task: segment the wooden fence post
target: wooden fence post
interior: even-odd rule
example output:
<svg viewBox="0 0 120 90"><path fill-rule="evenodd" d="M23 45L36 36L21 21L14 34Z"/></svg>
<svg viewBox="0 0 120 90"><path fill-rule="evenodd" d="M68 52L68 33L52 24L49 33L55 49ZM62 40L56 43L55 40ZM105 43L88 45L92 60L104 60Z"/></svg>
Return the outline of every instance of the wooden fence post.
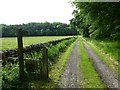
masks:
<svg viewBox="0 0 120 90"><path fill-rule="evenodd" d="M23 81L24 81L25 77L24 66L23 53L23 47L22 34L23 34L22 29L18 29L17 31L17 35L18 45L18 53L19 57L18 55L19 65L19 72L20 80Z"/></svg>
<svg viewBox="0 0 120 90"><path fill-rule="evenodd" d="M43 77L46 81L48 78L48 49L45 47L43 47L43 54L42 52L43 60L43 65L42 69L43 75Z"/></svg>

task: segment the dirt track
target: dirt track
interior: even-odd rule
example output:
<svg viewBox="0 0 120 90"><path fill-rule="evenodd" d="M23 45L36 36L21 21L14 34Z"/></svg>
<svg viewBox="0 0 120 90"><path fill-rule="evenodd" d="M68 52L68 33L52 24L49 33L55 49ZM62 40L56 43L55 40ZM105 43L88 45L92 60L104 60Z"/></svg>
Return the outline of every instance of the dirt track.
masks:
<svg viewBox="0 0 120 90"><path fill-rule="evenodd" d="M90 57L91 58L92 58L94 65L95 69L96 69L100 76L107 85L108 88L118 88L118 83L119 83L117 75L114 75L116 74L112 72L103 62L93 51L84 41L84 45Z"/></svg>
<svg viewBox="0 0 120 90"><path fill-rule="evenodd" d="M73 51L70 57L70 58L67 63L66 66L64 73L61 77L61 80L59 84L59 88L79 88L78 80L79 72L79 67L78 67L80 59L79 58L79 40L74 47L73 50Z"/></svg>
<svg viewBox="0 0 120 90"><path fill-rule="evenodd" d="M64 73L61 77L61 79L58 86L60 88L82 88L83 85L84 87L84 83L82 79L82 69L81 71L79 67L80 61L80 54L78 53L80 53L79 49L80 51L79 46L79 40L74 47L73 50L73 51L70 57L70 58L67 63L66 66ZM101 78L106 84L108 88L118 88L118 83L120 83L120 81L118 81L118 79L117 75L110 70L104 62L103 64L103 62L90 47L84 42L84 46L88 53L91 59L93 60L94 66L96 70L100 76Z"/></svg>

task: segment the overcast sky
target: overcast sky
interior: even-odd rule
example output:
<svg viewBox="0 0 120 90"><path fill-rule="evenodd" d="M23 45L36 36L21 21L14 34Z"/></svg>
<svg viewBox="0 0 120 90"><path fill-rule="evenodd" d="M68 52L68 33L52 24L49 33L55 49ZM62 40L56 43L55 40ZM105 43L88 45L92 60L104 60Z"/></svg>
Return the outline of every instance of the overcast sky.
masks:
<svg viewBox="0 0 120 90"><path fill-rule="evenodd" d="M33 22L46 22L44 21L53 22L58 22L69 23L69 20L73 17L72 14L73 9L70 3L67 3L71 0L0 0L0 24L19 24Z"/></svg>

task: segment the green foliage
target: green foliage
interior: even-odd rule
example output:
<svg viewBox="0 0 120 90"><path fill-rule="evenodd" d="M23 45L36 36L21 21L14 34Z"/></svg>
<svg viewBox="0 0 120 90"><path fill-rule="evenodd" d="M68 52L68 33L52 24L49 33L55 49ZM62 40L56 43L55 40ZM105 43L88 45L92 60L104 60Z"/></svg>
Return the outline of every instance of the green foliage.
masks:
<svg viewBox="0 0 120 90"><path fill-rule="evenodd" d="M67 40L63 41L56 45L48 48L48 56L49 62L49 66L52 66L55 61L54 61L58 56L60 53L64 52L67 46L71 45L71 44L74 40L72 38L71 40Z"/></svg>
<svg viewBox="0 0 120 90"><path fill-rule="evenodd" d="M48 49L49 52L48 53L48 57L51 61L52 60L59 54L59 48L55 48L58 46L54 46Z"/></svg>
<svg viewBox="0 0 120 90"><path fill-rule="evenodd" d="M49 48L48 49L48 58L53 61L55 58L56 57L58 56L60 52L64 52L66 47L69 46L73 41L74 43L75 38L73 38L69 40L65 40L61 42L56 45Z"/></svg>
<svg viewBox="0 0 120 90"><path fill-rule="evenodd" d="M9 88L13 85L16 85L20 83L19 79L18 76L19 78L18 74L19 76L18 72L19 74L19 69L18 65L14 65L8 64L6 66L2 67L2 88Z"/></svg>
<svg viewBox="0 0 120 90"><path fill-rule="evenodd" d="M24 30L28 31L27 37L28 36L60 36L64 35L62 36L69 35L73 35L73 32L76 36L77 32L76 29L72 27L68 24L57 22L52 23L46 22L42 23L31 23L19 25L4 25L2 28L2 37L15 37L16 35L16 31L18 28L22 28Z"/></svg>
<svg viewBox="0 0 120 90"><path fill-rule="evenodd" d="M81 2L82 3L78 2L73 2L73 4L76 8L77 9L73 11L74 17L72 20L72 21L76 22L74 23L77 28L81 28L80 31L81 29L83 33L83 37L84 36L90 37L89 36L96 39L105 39L105 38L113 40L120 40L119 33L120 35L120 29L119 31L120 27L119 28L120 20L120 6L119 8L120 3L116 3L112 2L110 3L106 2L102 3L104 2L83 2L85 3Z"/></svg>

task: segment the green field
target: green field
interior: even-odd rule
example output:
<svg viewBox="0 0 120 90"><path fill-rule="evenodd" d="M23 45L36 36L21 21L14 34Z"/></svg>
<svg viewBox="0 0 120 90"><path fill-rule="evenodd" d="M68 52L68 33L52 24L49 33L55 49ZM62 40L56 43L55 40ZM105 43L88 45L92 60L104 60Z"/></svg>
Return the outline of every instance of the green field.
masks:
<svg viewBox="0 0 120 90"><path fill-rule="evenodd" d="M72 37L70 36L37 36L35 37L24 37L23 40L23 45L24 47L32 44L36 44L50 41L55 40L61 39L69 37ZM0 45L3 45L1 46L0 46L0 50L5 50L10 49L17 48L17 38L13 37L8 37L10 38L0 38Z"/></svg>

